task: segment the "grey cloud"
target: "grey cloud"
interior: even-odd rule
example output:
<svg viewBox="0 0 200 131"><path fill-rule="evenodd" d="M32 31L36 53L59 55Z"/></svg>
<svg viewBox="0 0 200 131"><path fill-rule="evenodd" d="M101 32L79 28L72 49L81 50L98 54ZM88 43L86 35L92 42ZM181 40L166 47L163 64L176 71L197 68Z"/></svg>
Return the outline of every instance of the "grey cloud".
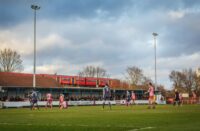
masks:
<svg viewBox="0 0 200 131"><path fill-rule="evenodd" d="M19 1L13 0L2 0L0 6L0 14L1 18L0 25L2 27L8 26L12 26L16 24L27 20L28 19L32 19L32 11L30 7L30 5L35 3L41 6L41 10L39 10L38 17L40 19L47 19L51 20L60 19L64 19L77 17L84 18L91 18L98 17L98 15L97 10L101 10L107 12L106 16L103 18L106 19L110 17L118 17L122 14L138 14L138 17L143 14L153 11L157 10L157 11L173 9L187 8L195 6L195 7L200 4L200 1L196 0L191 1L189 0L175 0L177 1L171 0L164 1L152 0L139 0L141 1L135 0L125 0L127 1L119 0L107 0L109 1L101 0L75 0L77 1L71 0L17 0Z"/></svg>
<svg viewBox="0 0 200 131"><path fill-rule="evenodd" d="M0 24L0 28L4 28L12 26L16 26L17 24L22 22L28 18L32 15L32 12L30 6L30 2L26 0L2 0L0 3L0 15L1 19Z"/></svg>
<svg viewBox="0 0 200 131"><path fill-rule="evenodd" d="M191 54L194 52L198 52L200 49L199 43L200 37L200 27L198 23L200 22L200 14L196 15L197 14L192 14L188 16L187 15L176 23L168 23L166 27L167 28L166 32L162 33L165 35L160 37L162 38L160 40L162 48L161 49L161 56L166 57L173 56L177 56Z"/></svg>
<svg viewBox="0 0 200 131"><path fill-rule="evenodd" d="M113 15L118 15L122 13L125 7L130 5L131 1L127 0L126 2L119 0L111 0L107 1L101 0L75 0L77 1L71 0L40 0L29 0L31 1L23 0L17 0L19 1L11 0L4 0L6 1L1 1L0 8L0 14L1 18L0 25L1 27L10 26L16 25L16 24L27 20L28 19L32 19L32 11L30 7L31 4L37 4L41 6L41 10L38 11L38 18L41 19L49 19L53 20L58 19L64 19L74 17L88 18L95 17L98 15L96 11L99 10L105 10L109 12L109 13Z"/></svg>

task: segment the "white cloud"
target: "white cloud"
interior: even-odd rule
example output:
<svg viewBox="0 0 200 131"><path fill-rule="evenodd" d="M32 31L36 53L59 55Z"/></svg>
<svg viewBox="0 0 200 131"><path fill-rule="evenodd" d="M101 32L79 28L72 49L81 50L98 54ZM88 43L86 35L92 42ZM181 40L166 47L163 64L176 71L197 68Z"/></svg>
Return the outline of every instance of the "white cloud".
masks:
<svg viewBox="0 0 200 131"><path fill-rule="evenodd" d="M57 34L55 33L53 34L49 34L45 37L44 38L40 38L38 41L38 46L39 44L38 49L41 50L45 50L43 49L56 46L63 47L69 45L70 45L71 42L67 39L65 39Z"/></svg>
<svg viewBox="0 0 200 131"><path fill-rule="evenodd" d="M1 49L8 48L10 48L17 51L22 55L31 55L33 52L33 44L34 46L33 39L33 30L30 30L31 24L25 23L18 25L15 27L4 30L0 30L0 37ZM42 31L42 33L38 31L36 35L37 39L36 40L36 46L37 50L44 50L50 47L59 47L70 46L72 47L70 40L66 39L68 38L63 38L60 34L59 36L59 32L52 32L44 34ZM42 29L42 27L39 28ZM46 24L48 24L47 22Z"/></svg>
<svg viewBox="0 0 200 131"><path fill-rule="evenodd" d="M169 13L168 11L168 16L173 20L180 19L184 17L185 16L185 12L183 11L170 11Z"/></svg>
<svg viewBox="0 0 200 131"><path fill-rule="evenodd" d="M186 68L192 68L194 69L198 67L199 66L200 66L199 62L200 60L200 52L196 52L190 55L183 55L176 57L162 58L158 60L158 64L161 65L160 67L168 69L180 70Z"/></svg>
<svg viewBox="0 0 200 131"><path fill-rule="evenodd" d="M95 11L99 18L100 17L106 17L109 13L110 12L100 9L98 9Z"/></svg>
<svg viewBox="0 0 200 131"><path fill-rule="evenodd" d="M169 17L173 20L175 20L180 19L184 17L188 14L199 14L200 13L200 9L197 5L196 7L190 8L183 8L176 10L172 10L167 13Z"/></svg>
<svg viewBox="0 0 200 131"><path fill-rule="evenodd" d="M23 37L19 36L18 30L14 30L12 29L10 30L4 30L0 31L0 37L1 49L8 48L10 48L19 52L20 54L25 55L30 53L30 52L33 48L34 47L30 45L33 45L30 37L26 36Z"/></svg>
<svg viewBox="0 0 200 131"><path fill-rule="evenodd" d="M169 75L172 70L176 70L181 71L184 69L188 69L191 68L195 71L199 66L200 68L200 62L199 64L200 58L200 52L197 52L190 55L184 55L176 57L162 58L158 58L157 65L157 79L158 83L164 84L166 88L170 89L172 85L172 84L169 79ZM153 65L153 63L151 67L144 67L144 74L149 77L154 81L155 70Z"/></svg>
<svg viewBox="0 0 200 131"><path fill-rule="evenodd" d="M54 66L56 65L43 65L41 66L37 66L37 72L42 73L47 73L48 71L49 74L53 74L57 72L57 70L58 70L63 67L59 65Z"/></svg>

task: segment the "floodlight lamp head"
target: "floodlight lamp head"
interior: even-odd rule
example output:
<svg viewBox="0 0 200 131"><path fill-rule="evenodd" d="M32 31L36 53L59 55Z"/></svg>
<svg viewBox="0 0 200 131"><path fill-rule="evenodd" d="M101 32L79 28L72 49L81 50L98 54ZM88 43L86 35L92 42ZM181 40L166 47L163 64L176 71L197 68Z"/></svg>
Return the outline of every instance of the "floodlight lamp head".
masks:
<svg viewBox="0 0 200 131"><path fill-rule="evenodd" d="M156 33L152 33L153 36L158 36L158 34Z"/></svg>
<svg viewBox="0 0 200 131"><path fill-rule="evenodd" d="M39 10L41 8L39 6L35 5L31 5L31 8L35 10Z"/></svg>

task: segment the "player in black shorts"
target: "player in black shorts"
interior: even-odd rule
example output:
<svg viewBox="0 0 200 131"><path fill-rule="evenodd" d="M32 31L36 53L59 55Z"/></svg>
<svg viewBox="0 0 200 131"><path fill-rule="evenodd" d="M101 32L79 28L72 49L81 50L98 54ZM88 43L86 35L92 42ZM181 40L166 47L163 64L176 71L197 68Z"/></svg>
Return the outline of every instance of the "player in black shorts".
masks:
<svg viewBox="0 0 200 131"><path fill-rule="evenodd" d="M181 103L180 99L180 96L178 91L179 90L175 89L175 93L174 104L173 103L174 106L179 105L179 107Z"/></svg>

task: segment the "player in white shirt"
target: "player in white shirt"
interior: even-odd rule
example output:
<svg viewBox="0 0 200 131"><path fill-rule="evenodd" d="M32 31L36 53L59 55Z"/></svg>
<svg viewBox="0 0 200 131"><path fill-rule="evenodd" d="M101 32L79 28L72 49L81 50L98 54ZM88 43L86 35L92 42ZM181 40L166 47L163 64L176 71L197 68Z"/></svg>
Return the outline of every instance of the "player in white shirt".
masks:
<svg viewBox="0 0 200 131"><path fill-rule="evenodd" d="M103 108L104 110L105 102L108 101L110 109L111 109L111 101L110 103L111 97L111 91L108 84L107 83L103 89Z"/></svg>
<svg viewBox="0 0 200 131"><path fill-rule="evenodd" d="M131 100L131 96L129 91L127 89L126 94L126 106L129 106L131 103L130 104Z"/></svg>

